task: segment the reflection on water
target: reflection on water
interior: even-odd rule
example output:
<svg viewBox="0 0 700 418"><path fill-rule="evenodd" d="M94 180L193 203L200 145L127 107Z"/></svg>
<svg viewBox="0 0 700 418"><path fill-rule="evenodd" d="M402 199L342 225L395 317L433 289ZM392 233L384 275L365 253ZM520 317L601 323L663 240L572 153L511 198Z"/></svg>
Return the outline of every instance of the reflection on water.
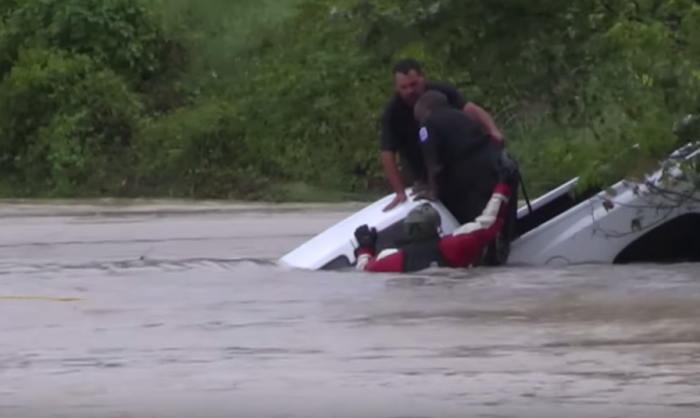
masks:
<svg viewBox="0 0 700 418"><path fill-rule="evenodd" d="M444 417L633 417L641 416L696 417L700 406L700 271L696 265L654 266L582 266L552 269L476 269L468 271L431 271L413 275L371 275L354 272L302 272L277 267L273 260L346 214L335 212L317 213L278 213L157 217L141 213L110 223L99 217L10 217L0 220L0 330L3 336L0 357L0 414L50 416L221 416L397 418Z"/></svg>

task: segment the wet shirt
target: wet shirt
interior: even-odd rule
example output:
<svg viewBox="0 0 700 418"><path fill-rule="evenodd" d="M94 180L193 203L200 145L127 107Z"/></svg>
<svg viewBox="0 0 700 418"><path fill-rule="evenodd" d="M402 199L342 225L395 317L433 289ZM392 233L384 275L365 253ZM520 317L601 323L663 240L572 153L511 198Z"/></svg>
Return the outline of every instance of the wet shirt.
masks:
<svg viewBox="0 0 700 418"><path fill-rule="evenodd" d="M479 211L488 199L496 181L496 166L502 150L492 141L490 134L472 117L452 108L447 107L434 110L419 130L419 143L425 166L429 172L436 174L435 181L438 187L440 199L448 206L453 202L461 202L468 207L458 208L474 215Z"/></svg>
<svg viewBox="0 0 700 418"><path fill-rule="evenodd" d="M413 106L407 104L396 94L386 105L382 118L382 129L381 150L399 153L402 160L415 175L422 178L425 174L425 168L418 138L420 127L419 123L414 116ZM461 94L453 87L447 84L435 83L426 83L425 90L438 90L447 96L450 106L461 111L467 103Z"/></svg>

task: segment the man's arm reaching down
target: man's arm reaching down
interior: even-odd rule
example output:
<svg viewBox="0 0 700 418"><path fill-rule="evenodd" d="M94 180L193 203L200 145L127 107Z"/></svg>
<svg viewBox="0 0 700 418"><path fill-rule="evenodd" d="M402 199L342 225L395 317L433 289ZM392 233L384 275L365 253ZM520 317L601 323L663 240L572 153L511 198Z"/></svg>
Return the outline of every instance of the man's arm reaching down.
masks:
<svg viewBox="0 0 700 418"><path fill-rule="evenodd" d="M476 119L489 133L499 144L503 144L503 136L489 113L479 106L475 104L470 102L465 105L463 109L464 113L469 115Z"/></svg>
<svg viewBox="0 0 700 418"><path fill-rule="evenodd" d="M381 149L380 158L387 181L396 194L395 199L388 205L384 208L384 212L390 210L399 204L404 202L408 199L405 194L404 187L396 161L396 155L400 148L393 126L391 119L391 102L385 108L381 120Z"/></svg>
<svg viewBox="0 0 700 418"><path fill-rule="evenodd" d="M391 151L381 151L381 162L384 169L384 172L388 182L395 193L400 194L404 193L404 186L402 182L398 166L396 162L396 154Z"/></svg>

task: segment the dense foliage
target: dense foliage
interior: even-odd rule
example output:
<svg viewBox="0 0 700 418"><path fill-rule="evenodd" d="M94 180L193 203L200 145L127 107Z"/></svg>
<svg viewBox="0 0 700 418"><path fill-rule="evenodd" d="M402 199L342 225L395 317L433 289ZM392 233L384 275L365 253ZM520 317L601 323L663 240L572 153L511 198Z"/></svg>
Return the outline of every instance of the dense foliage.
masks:
<svg viewBox="0 0 700 418"><path fill-rule="evenodd" d="M0 194L17 196L144 195L263 198L282 197L279 185L301 182L344 191L375 191L385 187L378 159L379 115L392 90L391 64L401 56L422 59L430 78L453 83L471 100L491 111L505 132L509 150L520 160L528 186L539 193L581 173L588 182L606 181L599 167L637 142L640 146L635 158L626 160L625 171L631 171L671 150L677 143L670 127L682 116L698 111L700 79L700 5L691 0L575 0L567 2L544 0L298 0L275 1L175 0L24 0L0 2Z"/></svg>

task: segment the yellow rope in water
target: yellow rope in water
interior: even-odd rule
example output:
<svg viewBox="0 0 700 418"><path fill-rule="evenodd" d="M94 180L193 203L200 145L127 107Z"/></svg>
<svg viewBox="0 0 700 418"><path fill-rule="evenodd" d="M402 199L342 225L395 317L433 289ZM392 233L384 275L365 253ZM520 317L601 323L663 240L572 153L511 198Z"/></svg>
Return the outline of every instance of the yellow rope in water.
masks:
<svg viewBox="0 0 700 418"><path fill-rule="evenodd" d="M14 296L8 295L6 296L0 295L0 300L41 300L48 301L65 302L80 301L85 299L79 298L60 298L54 297L32 296Z"/></svg>

